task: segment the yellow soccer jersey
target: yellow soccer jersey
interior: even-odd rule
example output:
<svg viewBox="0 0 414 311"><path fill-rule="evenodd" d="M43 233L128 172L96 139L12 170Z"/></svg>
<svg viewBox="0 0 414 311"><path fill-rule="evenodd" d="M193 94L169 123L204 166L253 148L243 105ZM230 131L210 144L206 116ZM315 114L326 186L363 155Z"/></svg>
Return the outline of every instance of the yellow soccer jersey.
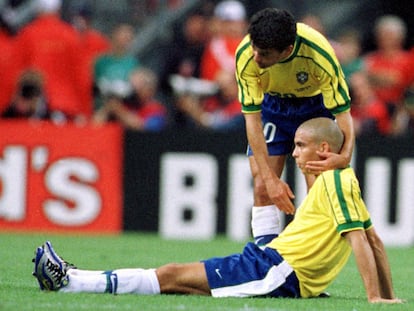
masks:
<svg viewBox="0 0 414 311"><path fill-rule="evenodd" d="M236 76L239 88L239 99L242 105L242 111L246 113L260 111L263 98L265 93L282 97L312 97L322 93L325 105L334 115L350 109L350 100L349 93L342 70L333 50L327 39L321 34L304 24L298 22L296 39L292 53L287 59L268 68L259 68L253 59L253 52L249 35L244 38L238 47L236 53Z"/></svg>
<svg viewBox="0 0 414 311"><path fill-rule="evenodd" d="M335 278L346 263L351 253L351 247L342 234L354 230L366 230L372 226L369 213L361 197L359 184L352 169L347 169L326 171L317 178L308 195L296 212L295 218L276 239L271 242L266 246L276 249L293 268L300 282L301 297L311 297L318 296Z"/></svg>

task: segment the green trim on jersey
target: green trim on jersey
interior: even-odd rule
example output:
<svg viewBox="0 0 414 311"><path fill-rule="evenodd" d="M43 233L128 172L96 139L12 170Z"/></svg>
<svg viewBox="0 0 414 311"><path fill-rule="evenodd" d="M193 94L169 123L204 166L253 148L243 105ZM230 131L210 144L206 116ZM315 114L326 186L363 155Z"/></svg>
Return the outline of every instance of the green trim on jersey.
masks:
<svg viewBox="0 0 414 311"><path fill-rule="evenodd" d="M340 225L337 227L337 231L339 232L346 231L352 231L352 229L359 229L364 227L364 223L362 222L351 222L353 223L348 223Z"/></svg>
<svg viewBox="0 0 414 311"><path fill-rule="evenodd" d="M236 52L236 62L237 62L241 55L247 48L251 46L251 42L250 40L246 42L246 43L241 46L239 46Z"/></svg>
<svg viewBox="0 0 414 311"><path fill-rule="evenodd" d="M294 48L291 55L286 59L280 62L281 63L285 63L289 62L294 59L297 55L299 51L301 44L301 42L303 38L299 35L297 33L294 45Z"/></svg>
<svg viewBox="0 0 414 311"><path fill-rule="evenodd" d="M335 187L338 197L338 201L339 203L345 219L347 223L351 222L351 219L346 202L342 188L341 181L341 175L340 177L341 170L334 170L334 175Z"/></svg>
<svg viewBox="0 0 414 311"><path fill-rule="evenodd" d="M245 101L245 89L248 94L249 92L249 85L247 84L243 87L241 80L237 78L238 87L239 85L239 90L241 90L239 93L239 100L242 105L245 109L243 109L243 111L248 112L256 112L261 110L261 109L260 105L255 104L254 100L253 99L252 105L246 106L243 104ZM243 54L245 50L251 47L251 41L249 40L243 45L239 47L236 53L236 64L238 61L239 57ZM240 70L244 71L251 61L255 61L253 59L253 53L247 61L246 60L245 66Z"/></svg>
<svg viewBox="0 0 414 311"><path fill-rule="evenodd" d="M372 227L373 225L371 219L368 219L368 220L364 222L364 229L366 230Z"/></svg>

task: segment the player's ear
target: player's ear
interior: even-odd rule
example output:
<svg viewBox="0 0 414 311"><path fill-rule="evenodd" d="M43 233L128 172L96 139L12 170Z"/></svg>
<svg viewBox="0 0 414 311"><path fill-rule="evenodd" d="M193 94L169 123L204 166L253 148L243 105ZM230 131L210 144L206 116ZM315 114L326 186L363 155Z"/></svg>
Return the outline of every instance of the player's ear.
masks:
<svg viewBox="0 0 414 311"><path fill-rule="evenodd" d="M323 152L330 152L330 147L328 142L324 141L322 141L320 145L320 151Z"/></svg>
<svg viewBox="0 0 414 311"><path fill-rule="evenodd" d="M289 45L284 51L284 52L286 55L290 55L293 51L294 45Z"/></svg>

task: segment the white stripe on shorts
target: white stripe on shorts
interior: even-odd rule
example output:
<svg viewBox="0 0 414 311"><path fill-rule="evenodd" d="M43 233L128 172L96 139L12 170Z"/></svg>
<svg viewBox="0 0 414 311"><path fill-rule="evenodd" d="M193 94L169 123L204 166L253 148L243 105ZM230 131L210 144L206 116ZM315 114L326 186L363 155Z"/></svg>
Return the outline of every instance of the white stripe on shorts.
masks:
<svg viewBox="0 0 414 311"><path fill-rule="evenodd" d="M211 293L213 297L249 297L256 296L265 295L273 291L279 287L286 282L287 277L293 272L293 268L285 261L284 261L278 265L271 268L263 279L237 285L220 288L212 289Z"/></svg>

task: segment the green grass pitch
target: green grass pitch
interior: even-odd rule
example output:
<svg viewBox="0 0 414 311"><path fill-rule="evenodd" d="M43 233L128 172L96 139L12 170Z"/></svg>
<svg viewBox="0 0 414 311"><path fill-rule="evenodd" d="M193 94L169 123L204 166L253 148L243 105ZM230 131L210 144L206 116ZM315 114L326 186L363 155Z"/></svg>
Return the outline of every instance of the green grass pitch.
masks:
<svg viewBox="0 0 414 311"><path fill-rule="evenodd" d="M0 238L0 311L48 310L65 311L85 310L89 311L96 310L103 311L107 310L178 311L214 311L218 310L229 311L289 311L293 310L310 311L333 310L337 311L392 310L414 310L414 248L387 248L392 268L394 283L397 296L408 301L402 305L371 305L366 301L364 289L352 257L338 279L327 289L333 297L321 299L297 299L227 298L216 299L209 297L170 295L147 296L96 294L67 294L51 292L41 292L38 288L37 281L32 276L33 266L31 262L35 248L46 240L51 240L56 251L64 258L81 268L90 269L107 269L140 267L145 268L156 267L165 263L196 261L214 256L221 256L240 251L245 244L230 241L222 236L210 241L171 241L160 239L156 234L127 233L117 236L91 236L1 233Z"/></svg>

